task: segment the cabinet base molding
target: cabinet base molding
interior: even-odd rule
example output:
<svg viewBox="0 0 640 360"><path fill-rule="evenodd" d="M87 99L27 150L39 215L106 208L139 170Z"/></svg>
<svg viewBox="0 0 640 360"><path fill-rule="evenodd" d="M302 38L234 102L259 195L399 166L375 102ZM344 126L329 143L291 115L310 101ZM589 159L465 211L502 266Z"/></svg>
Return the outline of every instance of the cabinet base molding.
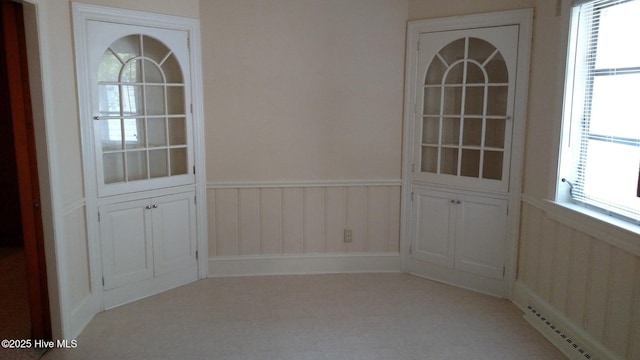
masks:
<svg viewBox="0 0 640 360"><path fill-rule="evenodd" d="M169 290L198 280L197 269L196 265L195 265L157 277L136 282L105 291L103 294L103 308L106 310L129 303Z"/></svg>
<svg viewBox="0 0 640 360"><path fill-rule="evenodd" d="M622 358L613 353L603 344L592 336L583 328L576 324L562 313L556 308L536 294L526 285L519 281L514 284L513 297L512 301L524 312L523 317L539 332L565 355L572 360L582 360L587 358L576 349L581 348L588 352L591 359L599 359L622 360ZM542 321L535 315L539 314L544 317L544 321ZM555 329L551 329L546 323L553 324ZM555 330L560 331L565 337L559 336ZM567 338L571 339L571 344L568 343ZM532 311L535 310L536 314Z"/></svg>
<svg viewBox="0 0 640 360"><path fill-rule="evenodd" d="M454 269L444 266L414 259L411 259L411 274L428 279L447 284L482 293L493 296L502 298L506 297L505 281L493 279Z"/></svg>
<svg viewBox="0 0 640 360"><path fill-rule="evenodd" d="M210 257L209 262L209 277L247 276L266 275L288 275L321 274L350 273L401 272L401 261L399 253L378 253L374 254L316 254L282 255L231 256L227 257Z"/></svg>

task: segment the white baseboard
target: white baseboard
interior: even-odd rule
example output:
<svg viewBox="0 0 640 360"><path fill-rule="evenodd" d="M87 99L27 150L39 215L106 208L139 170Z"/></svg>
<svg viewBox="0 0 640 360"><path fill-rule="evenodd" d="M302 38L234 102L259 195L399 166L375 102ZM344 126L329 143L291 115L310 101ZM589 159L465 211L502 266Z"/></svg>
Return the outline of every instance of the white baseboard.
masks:
<svg viewBox="0 0 640 360"><path fill-rule="evenodd" d="M390 272L401 272L401 262L399 253L380 253L376 254L325 254L303 255L275 255L253 256L213 257L209 258L209 277L247 276L266 275L288 275L311 274Z"/></svg>
<svg viewBox="0 0 640 360"><path fill-rule="evenodd" d="M527 286L518 280L514 286L513 295L513 302L525 313L524 318L546 338L561 351L571 360L583 360L586 358L580 355L576 350L563 339L550 329L543 325L541 321L531 314L530 306L541 314L544 314L544 318L551 323L560 331L591 354L591 359L606 360L624 360L606 348L606 346L589 334L586 330L569 319L560 311L539 296Z"/></svg>

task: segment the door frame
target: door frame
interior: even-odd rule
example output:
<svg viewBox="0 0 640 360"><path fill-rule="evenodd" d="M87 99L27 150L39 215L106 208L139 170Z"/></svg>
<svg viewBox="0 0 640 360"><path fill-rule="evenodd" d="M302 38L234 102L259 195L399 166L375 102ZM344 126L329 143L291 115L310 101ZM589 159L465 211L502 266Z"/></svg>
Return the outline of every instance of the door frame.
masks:
<svg viewBox="0 0 640 360"><path fill-rule="evenodd" d="M103 21L121 24L152 27L188 32L190 57L192 106L194 163L196 167L195 184L197 201L196 206L197 258L198 279L208 277L208 252L206 188L205 151L200 37L200 21L197 19L85 4L72 3L73 24L76 59L83 166L86 203L86 211L90 269L93 301L95 312L104 310L102 278L102 257L100 245L100 228L98 220L98 191L96 177L92 126L88 126L88 119L93 119L90 85L85 75L89 69L86 45L87 41L86 32L88 21Z"/></svg>
<svg viewBox="0 0 640 360"><path fill-rule="evenodd" d="M508 197L507 245L505 263L505 293L507 298L511 298L516 275L520 202L524 153L525 125L527 113L528 83L532 37L533 9L515 10L432 19L409 21L407 31L405 75L405 87L403 145L401 216L401 255L403 272L411 272L411 225L414 157L415 139L413 135L416 119L420 113L416 105L416 87L419 76L418 67L418 42L420 33L470 29L511 25L519 25L516 83L513 119L514 123L513 130L509 188Z"/></svg>
<svg viewBox="0 0 640 360"><path fill-rule="evenodd" d="M43 227L42 214L42 203L40 193L36 145L29 79L23 5L9 0L1 0L3 32L2 47L6 56L3 62L6 66L7 74L9 109L13 129L12 133L15 151L16 169L22 227L22 239L26 260L26 270L32 339L52 339L52 334Z"/></svg>

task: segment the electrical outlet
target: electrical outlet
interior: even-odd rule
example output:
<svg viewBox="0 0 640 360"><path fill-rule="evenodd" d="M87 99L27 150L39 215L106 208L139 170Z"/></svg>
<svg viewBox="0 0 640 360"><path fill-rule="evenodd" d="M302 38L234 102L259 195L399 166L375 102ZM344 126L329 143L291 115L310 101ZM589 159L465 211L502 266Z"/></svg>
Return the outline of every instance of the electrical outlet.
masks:
<svg viewBox="0 0 640 360"><path fill-rule="evenodd" d="M344 242L346 243L350 243L353 241L352 234L352 230L350 229L344 229Z"/></svg>

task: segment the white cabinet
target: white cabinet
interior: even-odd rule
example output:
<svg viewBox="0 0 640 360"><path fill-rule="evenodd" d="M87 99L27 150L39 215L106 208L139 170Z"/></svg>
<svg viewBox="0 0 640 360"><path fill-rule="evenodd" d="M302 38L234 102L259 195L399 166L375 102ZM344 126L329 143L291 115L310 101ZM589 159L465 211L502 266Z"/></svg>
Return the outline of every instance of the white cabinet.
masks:
<svg viewBox="0 0 640 360"><path fill-rule="evenodd" d="M452 269L500 280L503 279L504 255L507 221L507 200L422 189L414 189L412 236L412 252L415 259L428 262Z"/></svg>
<svg viewBox="0 0 640 360"><path fill-rule="evenodd" d="M415 21L410 22L408 30L403 172L403 206L402 231L404 268L413 274L499 296L509 296L510 286L515 279L519 200L526 110L528 65L530 49L532 10L518 10L495 13Z"/></svg>
<svg viewBox="0 0 640 360"><path fill-rule="evenodd" d="M107 203L99 207L104 290L106 307L111 307L129 299L139 298L164 288L175 287L175 278L191 278L195 280L197 274L196 259L196 238L195 193L191 191L181 193L123 202Z"/></svg>

